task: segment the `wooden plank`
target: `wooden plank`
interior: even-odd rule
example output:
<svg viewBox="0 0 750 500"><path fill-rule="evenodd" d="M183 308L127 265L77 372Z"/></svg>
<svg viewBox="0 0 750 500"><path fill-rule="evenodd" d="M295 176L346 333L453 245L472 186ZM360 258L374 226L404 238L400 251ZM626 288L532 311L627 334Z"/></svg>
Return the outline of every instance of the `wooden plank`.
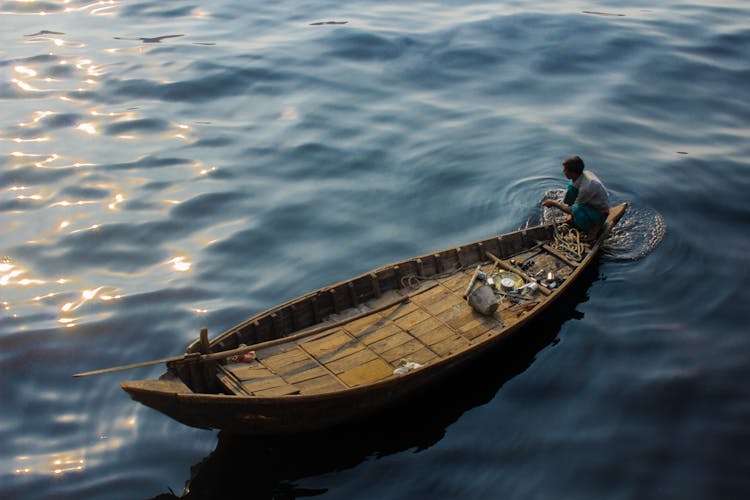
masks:
<svg viewBox="0 0 750 500"><path fill-rule="evenodd" d="M456 271L459 267L458 257L457 257L455 248L441 253L441 265L443 268L444 272Z"/></svg>
<svg viewBox="0 0 750 500"><path fill-rule="evenodd" d="M230 364L223 367L230 372L236 377L243 382L247 380L262 379L270 377L274 375L271 371L264 367L256 361L255 363L245 364Z"/></svg>
<svg viewBox="0 0 750 500"><path fill-rule="evenodd" d="M380 316L385 320L393 321L398 319L420 308L416 303L410 302L401 305L398 307L390 308L380 312Z"/></svg>
<svg viewBox="0 0 750 500"><path fill-rule="evenodd" d="M320 323L321 319L320 305L318 301L318 296L316 295L311 297L310 302L312 306L313 311L314 323Z"/></svg>
<svg viewBox="0 0 750 500"><path fill-rule="evenodd" d="M288 395L299 394L301 391L299 387L289 384L284 384L284 385L267 389L255 391L254 395L261 397L273 397L284 396Z"/></svg>
<svg viewBox="0 0 750 500"><path fill-rule="evenodd" d="M465 302L461 294L451 292L447 287L437 300L428 304L418 304L428 312L433 315L443 312L454 304L464 304Z"/></svg>
<svg viewBox="0 0 750 500"><path fill-rule="evenodd" d="M429 296L431 297L424 297L428 294L415 298L414 302L416 303L432 315L436 315L452 306L454 304L463 302L463 299L449 290L442 287L438 287L438 292Z"/></svg>
<svg viewBox="0 0 750 500"><path fill-rule="evenodd" d="M277 312L270 313L272 333L274 337L281 337L284 333L282 329L281 320Z"/></svg>
<svg viewBox="0 0 750 500"><path fill-rule="evenodd" d="M416 304L420 304L432 302L441 296L445 295L447 291L443 286L437 286L419 295L412 298L412 302Z"/></svg>
<svg viewBox="0 0 750 500"><path fill-rule="evenodd" d="M380 341L397 333L402 331L398 326L393 323L389 322L378 328L373 328L360 332L355 336L364 344L368 346L376 342Z"/></svg>
<svg viewBox="0 0 750 500"><path fill-rule="evenodd" d="M393 375L393 368L383 360L378 358L369 362L351 369L339 375L341 380L351 387L377 382L378 381Z"/></svg>
<svg viewBox="0 0 750 500"><path fill-rule="evenodd" d="M417 272L419 277L423 277L425 276L424 265L423 261L421 258L417 258L416 261L417 268Z"/></svg>
<svg viewBox="0 0 750 500"><path fill-rule="evenodd" d="M364 348L358 339L354 338L344 330L338 329L330 334L318 339L306 341L299 344L299 346L312 356L322 363L325 363L354 353Z"/></svg>
<svg viewBox="0 0 750 500"><path fill-rule="evenodd" d="M364 349L355 353L337 360L326 363L326 367L331 371L337 375L350 370L358 366L378 358L377 354L368 349Z"/></svg>
<svg viewBox="0 0 750 500"><path fill-rule="evenodd" d="M487 333L492 335L496 335L502 333L506 330L506 326L502 324L497 324L493 326L491 325L486 325L484 326L489 326Z"/></svg>
<svg viewBox="0 0 750 500"><path fill-rule="evenodd" d="M498 325L503 326L496 319L482 316L475 312L467 305L465 308L448 310L438 315L437 318L442 321L448 326L460 333L469 340L479 337L494 325Z"/></svg>
<svg viewBox="0 0 750 500"><path fill-rule="evenodd" d="M460 334L468 340L473 340L483 335L488 332L490 328L476 320L472 319L472 320L464 324L457 328Z"/></svg>
<svg viewBox="0 0 750 500"><path fill-rule="evenodd" d="M258 349L255 350L257 358L267 358L279 354L291 351L297 350L297 345L293 342L285 342Z"/></svg>
<svg viewBox="0 0 750 500"><path fill-rule="evenodd" d="M518 318L514 311L507 309L513 305L506 300L501 307L497 310L495 314L499 316L504 324L507 326L511 325L517 322Z"/></svg>
<svg viewBox="0 0 750 500"><path fill-rule="evenodd" d="M440 282L441 285L456 293L461 293L465 289L468 284L471 274L465 272L461 272L456 275L449 278L445 280Z"/></svg>
<svg viewBox="0 0 750 500"><path fill-rule="evenodd" d="M340 310L337 299L336 290L334 289L330 289L329 292L335 313L339 313L341 311Z"/></svg>
<svg viewBox="0 0 750 500"><path fill-rule="evenodd" d="M310 347L313 351L318 352L320 357L316 357L307 347L305 343L299 345L300 349L308 355L310 359L316 362L318 366L334 379L342 387L346 387L345 383L324 364L327 361L354 353L366 347L348 333L342 329L327 337L312 341Z"/></svg>
<svg viewBox="0 0 750 500"><path fill-rule="evenodd" d="M355 307L359 305L359 299L355 286L353 282L349 282L347 285L352 303Z"/></svg>
<svg viewBox="0 0 750 500"><path fill-rule="evenodd" d="M342 325L350 334L355 335L374 327L376 328L386 322L387 320L378 314L373 314Z"/></svg>
<svg viewBox="0 0 750 500"><path fill-rule="evenodd" d="M455 334L437 343L429 346L434 352L442 357L444 357L462 350L469 346L470 342L462 336L457 334Z"/></svg>
<svg viewBox="0 0 750 500"><path fill-rule="evenodd" d="M410 361L425 365L438 358L437 354L432 351L432 350L425 346L418 350L410 354L406 357L407 361Z"/></svg>
<svg viewBox="0 0 750 500"><path fill-rule="evenodd" d="M463 251L462 247L456 247L455 249L457 257L458 262L460 267L464 267L465 265L464 260Z"/></svg>
<svg viewBox="0 0 750 500"><path fill-rule="evenodd" d="M217 378L224 386L228 391L236 395L245 396L250 396L251 394L244 389L240 381L229 371L223 366L219 365L217 373Z"/></svg>
<svg viewBox="0 0 750 500"><path fill-rule="evenodd" d="M295 331L301 328L299 318L299 312L296 304L291 304L289 308L290 312L291 320L292 327Z"/></svg>
<svg viewBox="0 0 750 500"><path fill-rule="evenodd" d="M475 315L479 315L465 301L456 304L434 316L436 318L451 327L454 328L459 325L474 318Z"/></svg>
<svg viewBox="0 0 750 500"><path fill-rule="evenodd" d="M320 394L338 391L347 388L341 382L332 375L326 373L325 375L297 382L294 385L300 389L300 394Z"/></svg>
<svg viewBox="0 0 750 500"><path fill-rule="evenodd" d="M261 353L256 353L258 361L264 366L277 373L284 370L286 366L308 359L305 353L298 348L296 348L282 353L270 356L262 356Z"/></svg>
<svg viewBox="0 0 750 500"><path fill-rule="evenodd" d="M502 235L497 237L498 251L499 251L498 256L505 259L505 256L511 254L512 252L508 250L506 243L506 238ZM486 252L487 256L489 256L492 254L490 252Z"/></svg>
<svg viewBox="0 0 750 500"><path fill-rule="evenodd" d="M424 344L428 346L431 346L455 335L457 333L442 323L435 319L431 319L424 323L420 329L414 330L410 330L410 333Z"/></svg>
<svg viewBox="0 0 750 500"><path fill-rule="evenodd" d="M374 273L371 273L370 276L371 280L371 284L373 291L374 296L378 299L381 295L381 291L380 284L378 276Z"/></svg>
<svg viewBox="0 0 750 500"><path fill-rule="evenodd" d="M309 380L330 375L328 371L317 363L313 362L308 369L292 373L284 376L285 380L290 383L298 386L302 383ZM339 387L343 387L343 385L339 383Z"/></svg>
<svg viewBox="0 0 750 500"><path fill-rule="evenodd" d="M398 265L393 265L392 269L394 273L394 279L396 283L400 286L401 286L401 279L403 275L402 268Z"/></svg>
<svg viewBox="0 0 750 500"><path fill-rule="evenodd" d="M269 377L260 379L254 379L243 381L242 385L245 390L252 393L262 390L279 387L287 385L286 381L281 377L274 375Z"/></svg>
<svg viewBox="0 0 750 500"><path fill-rule="evenodd" d="M414 310L413 310L408 314L401 317L393 321L400 329L407 330L413 327L417 324L431 317L431 315L419 307L415 306Z"/></svg>
<svg viewBox="0 0 750 500"><path fill-rule="evenodd" d="M316 361L305 354L305 358L298 361L278 366L273 371L277 374L287 379L297 374L318 366Z"/></svg>
<svg viewBox="0 0 750 500"><path fill-rule="evenodd" d="M417 339L413 338L412 339L404 343L386 351L381 354L381 357L386 361L394 366L398 366L399 361L403 359L411 361L410 356L419 351L427 347Z"/></svg>
<svg viewBox="0 0 750 500"><path fill-rule="evenodd" d="M386 351L407 342L414 337L403 331L399 330L400 331L384 339L374 343L369 346L375 353L381 354Z"/></svg>
<svg viewBox="0 0 750 500"><path fill-rule="evenodd" d="M238 383L230 377L228 377L224 374L218 374L217 378L224 388L228 393L240 396L251 396L251 394L244 390L241 384Z"/></svg>
<svg viewBox="0 0 750 500"><path fill-rule="evenodd" d="M434 253L433 256L435 260L435 272L438 273L443 272L442 257L440 253Z"/></svg>

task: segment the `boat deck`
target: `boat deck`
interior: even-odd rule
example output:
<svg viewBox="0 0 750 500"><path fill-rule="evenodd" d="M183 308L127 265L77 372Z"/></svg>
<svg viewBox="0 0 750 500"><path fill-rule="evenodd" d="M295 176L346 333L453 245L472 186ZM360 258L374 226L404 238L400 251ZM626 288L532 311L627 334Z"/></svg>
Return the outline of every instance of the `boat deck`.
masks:
<svg viewBox="0 0 750 500"><path fill-rule="evenodd" d="M314 335L256 351L256 360L252 363L237 363L220 366L218 377L228 393L243 396L273 397L300 394L322 394L373 383L391 377L397 377L393 371L407 361L427 365L501 333L544 301L544 296L539 294L538 299L516 303L501 298L499 307L492 317L479 314L468 304L463 295L475 270L469 269L439 280L424 281L408 300L384 310L339 325ZM574 271L575 263L540 246L516 257L516 263L526 263L527 272L552 271L562 280ZM488 263L480 268L488 274L498 268L495 263Z"/></svg>

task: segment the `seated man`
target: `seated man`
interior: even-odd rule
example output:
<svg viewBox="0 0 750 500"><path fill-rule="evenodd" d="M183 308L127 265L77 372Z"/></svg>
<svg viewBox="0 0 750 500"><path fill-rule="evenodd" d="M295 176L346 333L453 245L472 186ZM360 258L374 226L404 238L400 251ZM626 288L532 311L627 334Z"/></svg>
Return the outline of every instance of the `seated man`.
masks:
<svg viewBox="0 0 750 500"><path fill-rule="evenodd" d="M544 200L543 205L547 207L555 207L568 214L576 226L587 234L589 240L592 241L597 238L609 213L609 204L608 195L604 186L597 176L591 171L584 171L584 161L578 156L572 156L563 161L563 173L569 181L566 194L562 203L552 200Z"/></svg>

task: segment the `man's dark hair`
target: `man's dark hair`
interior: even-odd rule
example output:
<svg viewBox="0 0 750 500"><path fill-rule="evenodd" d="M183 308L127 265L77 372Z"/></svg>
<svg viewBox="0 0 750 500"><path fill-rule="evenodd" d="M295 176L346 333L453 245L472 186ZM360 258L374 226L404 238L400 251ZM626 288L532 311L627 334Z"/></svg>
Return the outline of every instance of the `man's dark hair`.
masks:
<svg viewBox="0 0 750 500"><path fill-rule="evenodd" d="M580 175L584 169L584 162L580 157L576 155L577 156L572 156L564 160L562 164L567 169Z"/></svg>

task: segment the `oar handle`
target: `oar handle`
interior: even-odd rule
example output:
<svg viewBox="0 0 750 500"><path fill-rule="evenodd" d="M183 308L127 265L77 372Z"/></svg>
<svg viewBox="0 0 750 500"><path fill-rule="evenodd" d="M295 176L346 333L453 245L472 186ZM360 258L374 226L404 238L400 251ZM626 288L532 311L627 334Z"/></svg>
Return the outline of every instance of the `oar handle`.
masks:
<svg viewBox="0 0 750 500"><path fill-rule="evenodd" d="M160 359L108 368L74 374L73 377L82 377L103 374L149 366L169 362L193 359L197 360L201 355L198 353L192 353L181 356Z"/></svg>
<svg viewBox="0 0 750 500"><path fill-rule="evenodd" d="M478 265L471 279L470 280L466 290L463 296L465 300L471 292L478 277L480 271L481 265Z"/></svg>

